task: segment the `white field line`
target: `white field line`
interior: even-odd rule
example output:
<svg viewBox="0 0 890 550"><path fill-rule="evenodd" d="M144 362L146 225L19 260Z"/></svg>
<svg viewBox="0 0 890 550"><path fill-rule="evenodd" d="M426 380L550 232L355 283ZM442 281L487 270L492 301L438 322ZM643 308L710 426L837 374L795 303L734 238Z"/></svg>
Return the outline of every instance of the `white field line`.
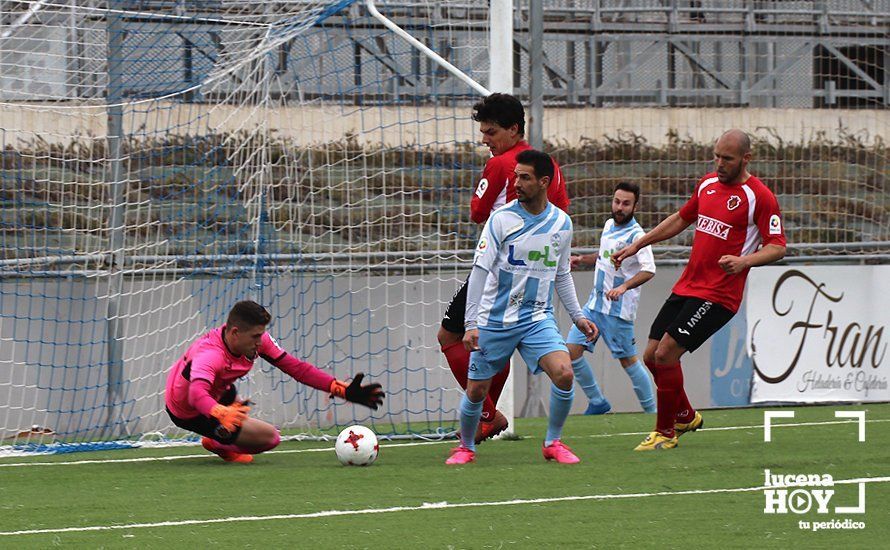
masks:
<svg viewBox="0 0 890 550"><path fill-rule="evenodd" d="M92 459L73 461L33 462L0 463L0 468L13 467L46 466L70 466L100 464L155 462L202 458L209 459L218 459L215 455L207 453L200 454L174 455L165 456L112 459ZM771 428L804 427L843 424L857 424L856 420L850 421L833 421L772 424ZM442 441L424 441L404 443L383 443L381 446L387 449L448 443L454 445L456 440L444 440ZM321 448L277 450L268 451L262 454L286 454L324 452L333 452L333 446ZM565 439L596 438L603 438L621 436L632 436L647 435L649 431L644 432L629 432L598 434L583 436L570 436ZM731 426L705 427L702 431L716 431L761 429L765 426L761 425ZM875 419L864 421L868 423L890 422L890 419Z"/></svg>
<svg viewBox="0 0 890 550"><path fill-rule="evenodd" d="M781 428L818 426L844 424L858 424L858 420L846 421L840 421L801 422L797 423L778 423L774 422L770 425L772 429ZM706 423L704 428L700 428L704 431L722 431L737 430L762 429L765 427L763 424L742 426L726 426L708 427ZM594 434L586 436L575 436L566 439L589 437L587 438L599 438L619 436L647 435L651 432L630 432L599 434ZM865 420L866 423L877 423L890 422L890 419L874 419L870 420Z"/></svg>
<svg viewBox="0 0 890 550"><path fill-rule="evenodd" d="M563 502L627 499L655 497L749 492L762 491L768 486L753 486L748 487L655 492L651 493L625 493L508 500L502 501L454 503L444 502L425 503L414 506L403 506L349 510L332 510L298 514L283 514L259 516L237 516L222 518L169 521L146 523L100 525L0 532L0 537L39 534L52 534L76 532L104 531L162 527L173 527L191 525L206 525L223 523L289 520L405 512L465 508L509 506ZM884 477L857 478L834 481L834 484L881 483L890 482L890 476Z"/></svg>

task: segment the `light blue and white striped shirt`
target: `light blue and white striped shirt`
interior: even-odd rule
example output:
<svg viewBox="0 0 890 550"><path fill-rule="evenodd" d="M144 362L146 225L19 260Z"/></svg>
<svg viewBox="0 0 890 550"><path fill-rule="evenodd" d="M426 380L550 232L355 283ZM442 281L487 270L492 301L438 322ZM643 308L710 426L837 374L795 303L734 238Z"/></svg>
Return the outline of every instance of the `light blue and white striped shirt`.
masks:
<svg viewBox="0 0 890 550"><path fill-rule="evenodd" d="M617 251L629 245L643 236L645 232L638 222L633 218L626 223L616 226L611 218L604 224L594 276L595 284L585 307L591 310L618 317L630 321L635 321L641 290L640 286L629 290L616 300L608 300L604 295L610 290L622 284L641 271L655 273L656 269L651 246L644 247L635 255L624 260L618 270L611 262L611 256Z"/></svg>
<svg viewBox="0 0 890 550"><path fill-rule="evenodd" d="M494 211L486 223L475 252L474 265L488 272L480 300L476 322L478 328L503 328L526 322L539 321L553 315L552 296L557 275L570 274L570 251L573 231L571 219L565 212L549 203L541 214L531 215L515 200Z"/></svg>

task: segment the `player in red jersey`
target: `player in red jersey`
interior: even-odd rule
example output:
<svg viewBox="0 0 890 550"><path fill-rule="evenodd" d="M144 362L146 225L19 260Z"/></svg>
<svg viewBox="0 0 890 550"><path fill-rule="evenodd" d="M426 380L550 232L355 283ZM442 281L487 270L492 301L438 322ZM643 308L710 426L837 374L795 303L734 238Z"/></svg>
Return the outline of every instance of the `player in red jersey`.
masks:
<svg viewBox="0 0 890 550"><path fill-rule="evenodd" d="M226 324L207 333L193 343L186 352L171 368L166 382L165 401L168 414L177 426L202 435L202 445L228 462L250 463L254 455L274 448L280 441L280 434L272 424L248 416L249 402L239 400L234 382L250 372L257 357L261 357L301 383L376 410L385 396L379 384L360 385L364 375L360 373L347 385L309 363L299 360L283 350L265 330L272 317L261 305L251 301L242 301L235 304L228 316Z"/></svg>
<svg viewBox="0 0 890 550"><path fill-rule="evenodd" d="M705 176L699 181L692 196L682 208L632 244L615 253L611 259L617 265L643 247L675 236L694 222L696 226L689 262L653 323L643 361L653 374L657 388L657 426L635 450L642 451L675 448L682 433L698 430L703 424L702 416L691 406L684 390L680 358L686 351L694 351L734 316L740 305L749 268L776 262L785 256L786 244L780 209L774 195L761 180L746 171L751 158L750 139L742 130L732 129L721 135L714 148L716 171Z"/></svg>
<svg viewBox="0 0 890 550"><path fill-rule="evenodd" d="M487 162L470 203L470 216L473 222L481 225L486 222L493 211L516 198L515 179L516 155L532 148L524 139L524 109L520 101L510 94L493 93L473 106L473 120L478 122L483 144L488 147L492 156ZM452 371L462 388L466 389L470 355L463 345L465 308L467 287L466 281L452 298L437 334L438 341ZM492 385L484 402L481 420L475 439L477 443L493 436L506 429L508 423L506 417L494 408L509 373L509 366L493 377ZM548 189L548 201L567 212L569 203L565 179L554 160L554 177Z"/></svg>

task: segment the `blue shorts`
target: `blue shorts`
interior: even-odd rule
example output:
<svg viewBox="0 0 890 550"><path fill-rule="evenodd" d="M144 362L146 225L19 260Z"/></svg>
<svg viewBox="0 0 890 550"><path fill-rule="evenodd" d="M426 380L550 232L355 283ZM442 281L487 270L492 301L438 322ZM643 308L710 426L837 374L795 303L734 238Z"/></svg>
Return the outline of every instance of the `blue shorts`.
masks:
<svg viewBox="0 0 890 550"><path fill-rule="evenodd" d="M598 339L602 338L616 359L628 358L637 355L635 343L633 322L625 320L619 317L605 314L591 310L585 307L583 311L586 317L595 323L600 331ZM593 351L596 341L586 342L586 336L573 325L566 338L566 343L581 345L588 351Z"/></svg>
<svg viewBox="0 0 890 550"><path fill-rule="evenodd" d="M525 323L520 326L495 330L479 328L479 350L471 353L468 378L474 380L486 380L491 378L504 368L515 350L518 350L533 375L542 371L538 364L541 357L554 351L568 351L553 317L531 323Z"/></svg>

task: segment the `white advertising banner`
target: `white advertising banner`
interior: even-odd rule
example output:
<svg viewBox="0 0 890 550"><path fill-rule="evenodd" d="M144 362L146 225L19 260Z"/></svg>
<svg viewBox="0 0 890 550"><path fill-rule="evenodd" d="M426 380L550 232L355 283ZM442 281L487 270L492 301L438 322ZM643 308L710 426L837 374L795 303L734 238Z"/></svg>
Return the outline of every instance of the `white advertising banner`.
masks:
<svg viewBox="0 0 890 550"><path fill-rule="evenodd" d="M751 269L747 283L746 313L747 317L747 350L754 366L751 403L774 402L841 402L890 401L890 278L890 266L771 266Z"/></svg>

